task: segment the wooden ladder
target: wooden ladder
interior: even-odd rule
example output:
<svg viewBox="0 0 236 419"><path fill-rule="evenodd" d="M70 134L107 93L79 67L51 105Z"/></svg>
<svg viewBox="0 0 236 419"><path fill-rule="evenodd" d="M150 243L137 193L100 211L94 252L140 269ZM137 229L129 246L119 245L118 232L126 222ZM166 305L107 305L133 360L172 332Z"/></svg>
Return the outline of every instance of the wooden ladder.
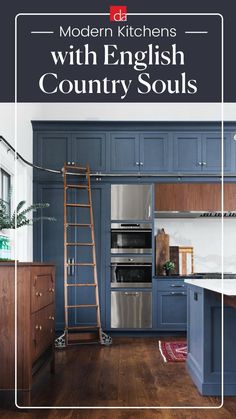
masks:
<svg viewBox="0 0 236 419"><path fill-rule="evenodd" d="M98 286L94 224L91 190L90 173L89 166L84 167L65 164L62 170L64 179L64 295L65 317L65 345L69 345L81 343L99 343L104 344L104 338L101 326L99 297ZM96 323L91 325L91 321L89 324L71 324L70 319L70 310L91 310L96 311ZM68 240L68 229L74 229L78 228L78 233L80 228L90 230L90 241L80 242L76 240L72 242ZM92 304L85 302L72 304L70 301L72 296L76 300L78 296L78 290L85 289L85 287L90 287L94 301ZM79 249L79 247L87 248L91 248L91 261L81 262L76 261L76 258L69 258L70 249L74 250L73 254L80 255L75 249ZM72 217L73 223L68 218L68 208L77 209L82 208L88 211L87 217L89 222L83 223L77 222L76 216ZM73 189L75 193L78 192L78 201L80 197L79 190L87 190L86 203L72 202L68 202L68 191ZM78 267L91 267L93 280L87 283L85 279L79 282L79 276L77 272ZM79 320L80 316L78 311L78 317L75 313L75 318ZM77 238L79 233L72 236ZM74 289L74 293L70 292Z"/></svg>

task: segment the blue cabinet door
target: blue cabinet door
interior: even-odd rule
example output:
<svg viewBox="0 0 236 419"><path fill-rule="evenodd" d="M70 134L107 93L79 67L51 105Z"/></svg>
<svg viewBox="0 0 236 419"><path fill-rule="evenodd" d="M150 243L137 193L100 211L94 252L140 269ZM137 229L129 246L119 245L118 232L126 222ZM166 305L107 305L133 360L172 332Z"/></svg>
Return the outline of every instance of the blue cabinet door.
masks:
<svg viewBox="0 0 236 419"><path fill-rule="evenodd" d="M140 136L140 167L141 171L146 172L163 172L168 171L168 168L171 167L172 161L172 153L170 153L170 149L169 138L168 134L164 133L142 133Z"/></svg>
<svg viewBox="0 0 236 419"><path fill-rule="evenodd" d="M221 172L221 168L222 164L221 160L222 158L222 145L221 134L217 133L210 133L208 134L203 134L202 139L202 170L205 172ZM224 171L230 171L231 167L231 139L230 134L225 134L223 139L224 151Z"/></svg>
<svg viewBox="0 0 236 419"><path fill-rule="evenodd" d="M94 132L90 132L79 132L75 134L72 134L73 150L73 156L72 161L82 166L86 166L88 163L91 172L104 172L106 169L106 133Z"/></svg>
<svg viewBox="0 0 236 419"><path fill-rule="evenodd" d="M71 137L70 133L52 132L40 132L34 134L34 164L42 167L51 169L56 170L60 170L63 166L67 162L71 161L72 153L72 146ZM61 175L40 170L34 169L34 178L36 179L53 181L54 180L58 181L62 179Z"/></svg>
<svg viewBox="0 0 236 419"><path fill-rule="evenodd" d="M201 172L201 134L195 133L178 133L174 135L174 152L173 156L174 164L174 170L180 172Z"/></svg>
<svg viewBox="0 0 236 419"><path fill-rule="evenodd" d="M48 202L51 206L43 210L43 215L48 216L54 216L57 222L50 222L42 220L34 225L34 260L46 262L52 262L56 264L56 329L60 331L64 329L64 227L63 186L60 184L47 183L39 184L35 190L35 199L38 202ZM105 313L105 284L104 277L106 250L106 242L104 239L105 224L104 214L106 214L106 205L107 201L106 194L107 188L97 184L92 184L92 198L95 230L96 252L100 302L102 310L101 316L102 322L104 325ZM69 299L70 304L90 304L94 303L94 287L70 287ZM71 325L93 324L96 320L96 310L83 308L84 309L70 309L69 317ZM85 283L93 280L91 267L71 267L68 271L68 282L72 284L75 279L79 283ZM91 242L91 233L89 228L75 227L68 228L68 242L85 241ZM72 247L68 246L68 258L72 258L76 261L87 262L91 262L91 247ZM82 223L88 221L88 215L84 212L78 215L78 211L68 210L69 221ZM71 190L67 198L68 202L77 202L76 192ZM86 197L80 197L82 201ZM82 211L87 211L87 209L82 209Z"/></svg>
<svg viewBox="0 0 236 419"><path fill-rule="evenodd" d="M177 331L185 331L187 327L187 296L186 291L157 291L157 330L170 331L168 330Z"/></svg>
<svg viewBox="0 0 236 419"><path fill-rule="evenodd" d="M111 172L136 172L140 170L140 167L139 136L137 133L127 132L121 132L119 133L111 133L110 140L110 166Z"/></svg>

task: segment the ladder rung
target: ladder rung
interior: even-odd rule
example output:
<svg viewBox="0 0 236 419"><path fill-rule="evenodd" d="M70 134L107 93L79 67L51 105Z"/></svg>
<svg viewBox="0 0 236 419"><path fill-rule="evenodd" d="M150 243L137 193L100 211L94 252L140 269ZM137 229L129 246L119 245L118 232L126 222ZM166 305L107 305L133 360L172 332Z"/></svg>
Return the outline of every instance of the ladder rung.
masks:
<svg viewBox="0 0 236 419"><path fill-rule="evenodd" d="M91 206L91 204L80 204L70 203L66 203L66 206L71 207L77 207L90 208Z"/></svg>
<svg viewBox="0 0 236 419"><path fill-rule="evenodd" d="M68 284L67 282L66 286L73 286L84 287L82 286L87 287L85 286L91 287L95 287L98 285L94 283L90 284Z"/></svg>
<svg viewBox="0 0 236 419"><path fill-rule="evenodd" d="M89 243L83 242L85 243L79 242L81 243L77 243L69 242L71 243L66 243L67 246L94 246L94 243L93 242Z"/></svg>
<svg viewBox="0 0 236 419"><path fill-rule="evenodd" d="M75 185L69 184L65 187L68 188L83 189L89 189L88 185Z"/></svg>
<svg viewBox="0 0 236 419"><path fill-rule="evenodd" d="M66 266L95 266L95 263L88 263L80 262L76 262L74 263L67 263Z"/></svg>
<svg viewBox="0 0 236 419"><path fill-rule="evenodd" d="M70 330L89 330L94 329L96 330L100 328L99 326L68 326L67 330L69 331Z"/></svg>
<svg viewBox="0 0 236 419"><path fill-rule="evenodd" d="M78 227L76 226L81 227L92 227L93 225L94 224L75 223L67 223L66 226L69 227L67 226Z"/></svg>
<svg viewBox="0 0 236 419"><path fill-rule="evenodd" d="M96 304L89 304L85 305L66 305L66 308L94 308L96 307L97 309L98 305Z"/></svg>

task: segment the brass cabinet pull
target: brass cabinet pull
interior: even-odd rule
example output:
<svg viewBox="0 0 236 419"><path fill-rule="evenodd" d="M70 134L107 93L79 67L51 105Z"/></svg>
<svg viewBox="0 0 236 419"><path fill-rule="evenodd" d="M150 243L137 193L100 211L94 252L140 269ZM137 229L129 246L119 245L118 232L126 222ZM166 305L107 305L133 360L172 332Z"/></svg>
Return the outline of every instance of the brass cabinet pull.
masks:
<svg viewBox="0 0 236 419"><path fill-rule="evenodd" d="M54 316L51 316L50 314L49 319L50 320L54 320Z"/></svg>
<svg viewBox="0 0 236 419"><path fill-rule="evenodd" d="M52 293L54 293L55 289L54 291L54 288L49 288L48 291Z"/></svg>
<svg viewBox="0 0 236 419"><path fill-rule="evenodd" d="M39 297L41 297L43 295L42 292L36 292L36 296Z"/></svg>

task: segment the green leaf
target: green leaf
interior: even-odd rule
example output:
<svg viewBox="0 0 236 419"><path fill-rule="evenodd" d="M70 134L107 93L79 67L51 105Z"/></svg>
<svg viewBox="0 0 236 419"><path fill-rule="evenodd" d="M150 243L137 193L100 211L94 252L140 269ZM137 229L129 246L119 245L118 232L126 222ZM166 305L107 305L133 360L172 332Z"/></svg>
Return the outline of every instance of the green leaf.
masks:
<svg viewBox="0 0 236 419"><path fill-rule="evenodd" d="M26 208L22 210L27 201L24 200L20 201L17 206L15 210L9 215L9 210L4 201L0 198L0 230L5 229L13 229L21 227L27 225L32 224L37 221L42 220L52 221L56 221L54 217L40 217L28 218L27 215L34 212L39 211L37 210L47 208L51 205L48 203L35 203Z"/></svg>

